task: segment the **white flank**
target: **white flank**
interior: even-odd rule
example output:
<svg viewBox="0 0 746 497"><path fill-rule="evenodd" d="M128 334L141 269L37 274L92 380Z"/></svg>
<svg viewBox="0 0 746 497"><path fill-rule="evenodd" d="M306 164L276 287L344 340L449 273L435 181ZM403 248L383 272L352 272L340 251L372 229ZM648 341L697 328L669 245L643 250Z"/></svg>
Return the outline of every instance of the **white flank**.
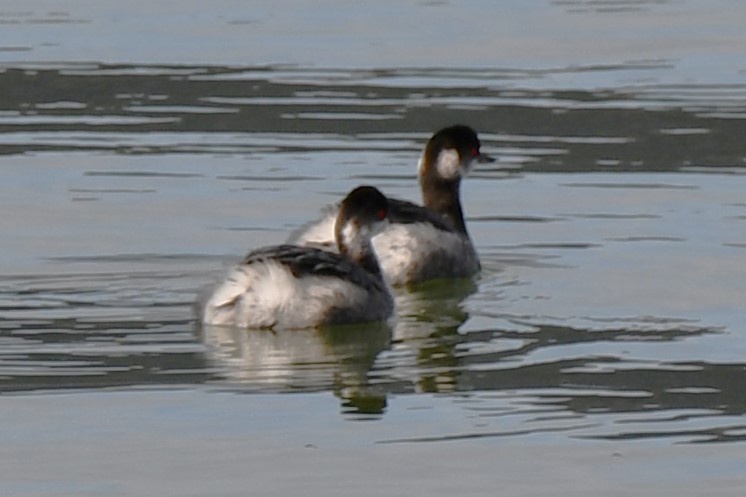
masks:
<svg viewBox="0 0 746 497"><path fill-rule="evenodd" d="M336 244L334 232L336 220L339 210L337 206L328 206L323 210L321 219L310 222L291 234L287 242L291 244L305 246L320 246L326 249L332 249L336 250Z"/></svg>
<svg viewBox="0 0 746 497"><path fill-rule="evenodd" d="M286 329L314 327L323 323L332 308L357 307L364 305L367 299L364 290L346 281L331 277L311 276L297 278L284 266L274 261L266 262L239 266L231 271L225 281L217 286L204 305L202 321L206 324L217 325L227 325L251 328L275 328Z"/></svg>
<svg viewBox="0 0 746 497"><path fill-rule="evenodd" d="M372 239L373 245L388 283L394 287L422 279L424 275L466 275L473 271L473 267L476 263L475 255L469 243L461 235L438 230L426 223L416 223L412 224L391 224L387 230Z"/></svg>

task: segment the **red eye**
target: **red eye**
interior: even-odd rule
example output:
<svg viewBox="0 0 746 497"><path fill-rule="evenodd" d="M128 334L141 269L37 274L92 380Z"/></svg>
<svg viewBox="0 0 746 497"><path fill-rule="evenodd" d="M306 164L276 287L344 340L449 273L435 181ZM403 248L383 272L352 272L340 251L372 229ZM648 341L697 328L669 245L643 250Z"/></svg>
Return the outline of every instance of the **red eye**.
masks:
<svg viewBox="0 0 746 497"><path fill-rule="evenodd" d="M376 216L377 218L382 220L383 219L385 218L387 213L386 211L387 210L382 208L377 211Z"/></svg>

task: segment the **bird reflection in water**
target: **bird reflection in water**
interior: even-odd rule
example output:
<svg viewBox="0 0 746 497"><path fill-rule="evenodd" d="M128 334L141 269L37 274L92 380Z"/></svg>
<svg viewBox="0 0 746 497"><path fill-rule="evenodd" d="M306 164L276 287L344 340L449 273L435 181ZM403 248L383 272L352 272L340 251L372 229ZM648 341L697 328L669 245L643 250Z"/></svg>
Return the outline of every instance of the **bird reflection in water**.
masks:
<svg viewBox="0 0 746 497"><path fill-rule="evenodd" d="M261 391L306 392L332 390L342 401L343 413L370 414L382 414L386 407L386 394L371 387L368 382L368 373L379 353L389 348L391 341L391 326L386 323L373 323L287 330L252 329L226 326L202 326L201 332L209 364L223 381L234 384L237 388Z"/></svg>
<svg viewBox="0 0 746 497"><path fill-rule="evenodd" d="M387 353L392 347L408 356L414 357L416 362L431 365L436 361L444 363L441 371L434 374L431 368L418 380L423 391L448 390L447 385L454 383L453 371L448 365L455 356L447 336L458 334L457 329L468 317L461 307L462 301L477 289L471 279L429 282L408 290L399 290L395 296L399 313L394 323L375 323L288 330L249 329L236 327L202 325L199 331L205 346L208 363L220 379L244 391L298 392L331 391L340 399L342 414L361 416L379 416L386 411L388 393L396 390L389 377ZM394 362L401 360L397 352Z"/></svg>

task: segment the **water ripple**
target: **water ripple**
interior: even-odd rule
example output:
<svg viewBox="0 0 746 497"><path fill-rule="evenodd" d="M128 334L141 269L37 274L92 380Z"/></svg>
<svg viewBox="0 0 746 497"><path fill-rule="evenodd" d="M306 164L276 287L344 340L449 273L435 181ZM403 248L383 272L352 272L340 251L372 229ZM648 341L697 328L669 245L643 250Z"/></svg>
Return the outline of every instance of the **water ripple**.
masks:
<svg viewBox="0 0 746 497"><path fill-rule="evenodd" d="M350 147L343 135L359 136L366 151L375 148L383 135L388 147L415 151L432 123L441 122L444 111L451 121L468 121L478 128L485 142L499 158L498 168L531 171L570 171L602 169L617 171L672 170L694 167L742 167L745 155L737 145L744 113L743 98L746 88L740 84L637 85L591 90L541 89L511 84L515 79L534 80L557 74L660 68L661 60L531 70L415 68L368 70L311 69L294 67L144 66L82 64L6 67L0 74L0 95L6 95L0 120L0 153L15 154L31 151L108 150L121 154L219 153L242 154L286 148L300 128L317 136L314 146L326 150ZM46 86L56 97L47 100L27 89ZM84 90L93 84L101 89L93 100ZM346 132L339 133L342 121Z"/></svg>

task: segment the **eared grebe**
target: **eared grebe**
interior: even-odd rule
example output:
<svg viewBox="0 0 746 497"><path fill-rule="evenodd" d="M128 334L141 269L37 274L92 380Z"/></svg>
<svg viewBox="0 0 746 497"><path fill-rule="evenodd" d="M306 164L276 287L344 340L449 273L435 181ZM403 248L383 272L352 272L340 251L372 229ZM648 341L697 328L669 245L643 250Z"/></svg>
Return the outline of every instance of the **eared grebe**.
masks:
<svg viewBox="0 0 746 497"><path fill-rule="evenodd" d="M230 325L251 328L307 328L330 324L384 321L391 316L394 306L393 299L385 282L371 244L371 239L386 223L389 209L386 197L374 187L360 186L351 191L341 203L335 226L335 236L339 254L311 247L280 245L257 249L248 254L241 264L232 270L224 281L217 286L202 307L202 322L211 325Z"/></svg>
<svg viewBox="0 0 746 497"><path fill-rule="evenodd" d="M373 239L373 245L386 278L391 285L404 285L437 278L469 277L479 271L480 266L478 256L467 231L460 200L460 183L475 162L490 162L494 160L480 152L480 142L475 131L468 126L456 125L438 130L427 143L418 164L418 175L424 206L401 200L389 199L389 226ZM333 229L337 206L327 206L321 219L304 226L290 237L291 243L308 246L318 246L333 250L334 238Z"/></svg>

